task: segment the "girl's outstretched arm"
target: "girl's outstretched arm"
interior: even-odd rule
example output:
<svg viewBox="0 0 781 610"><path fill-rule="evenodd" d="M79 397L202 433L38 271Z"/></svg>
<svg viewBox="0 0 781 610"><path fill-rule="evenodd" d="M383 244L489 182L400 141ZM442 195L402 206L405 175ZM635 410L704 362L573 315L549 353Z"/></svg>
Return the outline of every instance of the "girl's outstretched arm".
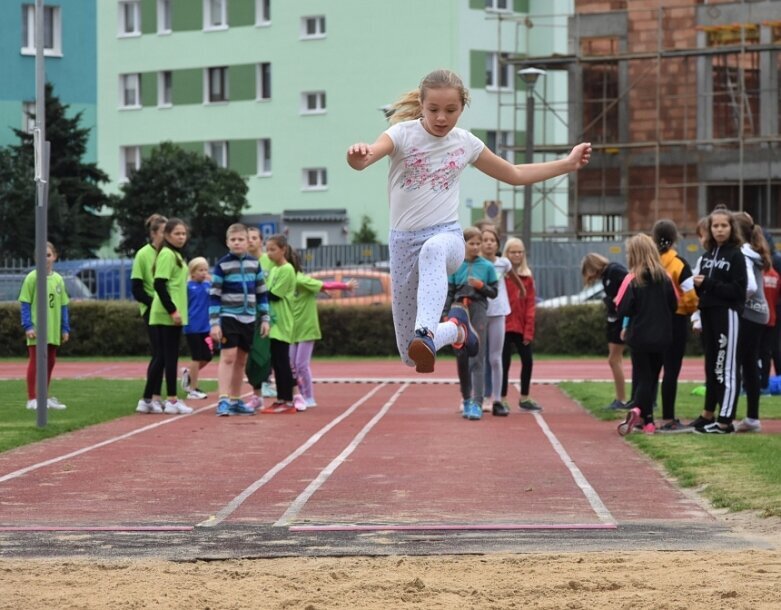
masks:
<svg viewBox="0 0 781 610"><path fill-rule="evenodd" d="M495 154L486 147L482 151L474 165L478 169L484 173L496 179L515 186L531 184L542 181L577 170L585 166L589 162L592 150L590 143L581 143L574 147L567 157L553 161L516 165L510 163Z"/></svg>
<svg viewBox="0 0 781 610"><path fill-rule="evenodd" d="M392 152L394 148L393 142L387 134L382 133L372 145L361 142L353 144L348 148L347 155L347 162L353 169L362 170L386 156Z"/></svg>

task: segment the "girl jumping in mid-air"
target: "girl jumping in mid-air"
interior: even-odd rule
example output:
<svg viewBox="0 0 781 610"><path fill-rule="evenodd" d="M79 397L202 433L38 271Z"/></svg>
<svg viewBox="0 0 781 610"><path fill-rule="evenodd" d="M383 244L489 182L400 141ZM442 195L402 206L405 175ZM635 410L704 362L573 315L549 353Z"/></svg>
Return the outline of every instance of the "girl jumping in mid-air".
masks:
<svg viewBox="0 0 781 610"><path fill-rule="evenodd" d="M453 306L443 323L440 318L447 295L448 275L454 273L464 258L464 241L458 219L460 175L468 163L489 176L512 185L526 185L577 170L588 163L592 147L587 143L578 144L566 158L548 162L513 165L490 151L478 137L455 125L469 101L469 94L462 81L455 73L445 69L432 72L422 80L419 89L406 95L392 106L390 119L394 124L371 144L359 142L348 147L347 162L353 169L362 170L387 156L391 159L388 180L391 233L389 239L391 280L393 288L392 309L398 349L405 363L420 372L433 372L437 349L449 344L472 355L478 353L479 341L471 328L467 311L459 305Z"/></svg>

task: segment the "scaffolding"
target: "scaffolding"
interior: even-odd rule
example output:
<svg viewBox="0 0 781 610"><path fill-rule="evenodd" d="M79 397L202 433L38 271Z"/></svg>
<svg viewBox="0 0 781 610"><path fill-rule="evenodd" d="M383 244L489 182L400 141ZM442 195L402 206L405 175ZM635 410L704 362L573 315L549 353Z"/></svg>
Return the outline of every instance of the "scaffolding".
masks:
<svg viewBox="0 0 781 610"><path fill-rule="evenodd" d="M683 235L693 234L697 221L718 203L749 212L759 224L775 230L781 221L781 153L779 76L781 69L781 2L774 0L699 3L695 1L671 3L576 0L574 16L497 13L497 46L502 63L514 71L530 67L566 74L567 99L548 99L548 88L535 88L537 136L533 145L535 162L564 155L575 142L591 141L594 149L591 164L575 176L551 181L535 187L531 205L537 220L531 230L534 238L619 239L638 231L648 231L658 218L672 218ZM517 87L497 92L498 123L512 113L511 128L515 133L524 131L526 106L524 89ZM530 57L535 34L566 22L568 53ZM518 232L517 211L523 208L523 190L498 184L496 198L514 211L515 226L506 227L510 233ZM555 121L566 125L567 141L549 141L545 126ZM566 208L567 226L552 225L546 218L557 209ZM525 147L515 145L503 147L522 160Z"/></svg>

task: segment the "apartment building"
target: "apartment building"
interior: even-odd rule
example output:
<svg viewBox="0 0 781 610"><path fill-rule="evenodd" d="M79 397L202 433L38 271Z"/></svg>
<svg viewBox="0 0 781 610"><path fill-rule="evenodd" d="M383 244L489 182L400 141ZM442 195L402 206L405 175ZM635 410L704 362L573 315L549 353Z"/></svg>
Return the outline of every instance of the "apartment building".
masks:
<svg viewBox="0 0 781 610"><path fill-rule="evenodd" d="M96 124L97 113L96 0L46 0L44 4L44 48L46 77L63 104L69 105L70 117L80 112L82 116L81 126L92 129L85 154L85 161L96 162L97 144ZM0 4L0 146L19 143L12 129L31 129L30 112L34 112L35 88L34 2L30 0L3 0Z"/></svg>
<svg viewBox="0 0 781 610"><path fill-rule="evenodd" d="M268 232L286 228L294 247L347 243L365 215L384 242L388 229L386 167L375 166L359 174L345 164L346 148L355 141L373 141L387 125L382 108L412 88L431 70L443 67L458 71L472 91L472 104L462 117L461 126L472 130L499 152L521 163L523 156L513 149L524 141L517 107L509 102L521 87L513 67L504 60L519 47L513 24L503 22L498 16L521 18L540 7L549 12L552 3L527 0L398 0L392 3L367 0L102 0L97 7L99 164L111 177L114 191L142 164L152 147L165 140L209 156L219 164L237 171L248 180L250 208L247 218ZM462 223L484 216L485 201L502 200L494 181L471 169L462 180ZM552 54L566 49L567 27L557 27L538 37L533 55ZM520 211L501 205L490 208L512 229ZM566 94L566 80L551 79L549 95L556 97ZM565 16L573 2L558 0L553 3ZM499 31L505 30L506 49L496 43ZM567 219L565 196L559 221ZM566 126L558 128L559 136L567 137Z"/></svg>

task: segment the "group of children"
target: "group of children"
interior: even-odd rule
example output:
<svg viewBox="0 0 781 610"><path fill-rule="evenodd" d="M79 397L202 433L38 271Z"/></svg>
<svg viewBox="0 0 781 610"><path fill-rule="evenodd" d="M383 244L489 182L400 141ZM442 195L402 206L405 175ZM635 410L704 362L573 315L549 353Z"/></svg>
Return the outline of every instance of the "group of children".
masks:
<svg viewBox="0 0 781 610"><path fill-rule="evenodd" d="M761 391L767 385L774 342L777 347L776 311L781 283L771 263L771 250L762 230L746 212L734 213L719 205L708 216L700 220L697 230L704 253L693 268L676 252L677 230L671 220L660 220L653 226L652 237L642 234L630 238L626 243L627 268L593 253L586 255L580 268L587 285L601 279L606 295L609 359L617 396L608 408L628 410L617 431L623 436L641 428L646 434L689 432L716 434L760 431L759 402ZM687 342L690 316L693 332L700 333L705 357L705 398L702 414L688 424L683 424L675 415L677 383ZM624 344L630 348L632 364L632 397L625 402L622 359ZM747 405L746 417L735 426L737 404L742 388L745 393ZM653 415L661 369L662 422L657 425Z"/></svg>
<svg viewBox="0 0 781 610"><path fill-rule="evenodd" d="M237 223L229 226L226 233L227 253L216 262L211 274L206 259L198 257L185 264L182 250L187 240L187 228L181 220L154 215L146 220L151 240L135 256L131 278L133 291L147 325L152 353L143 394L135 410L141 413L187 414L193 410L176 396L179 344L183 329L193 361L182 370L182 385L189 399L202 399L208 396L198 386L201 371L212 360L215 350L219 349L217 416L252 415L256 413L295 413L315 406L310 365L314 342L320 338L315 298L319 291L329 289L351 290L355 285L341 282L324 283L302 274L295 252L282 234L267 239L265 253L259 230ZM276 399L264 408L262 391L272 369L276 383ZM246 374L253 388L251 399L245 403L241 389ZM164 372L168 399L160 399Z"/></svg>
<svg viewBox="0 0 781 610"><path fill-rule="evenodd" d="M535 298L534 281L526 260L523 242L516 238L507 239L502 256L498 255L500 239L495 227L487 222L464 230L465 259L456 271L448 277L448 291L444 311L450 311L454 305L460 305L468 312L471 325L479 341L479 348L472 356L464 350L457 351L457 368L462 398L461 411L463 418L470 420L480 420L484 411L489 411L495 416L507 416L511 412L507 400L509 370L513 351L517 351L521 357L521 396L518 407L523 411L538 412L543 409L528 397L533 364L531 344L534 334Z"/></svg>

